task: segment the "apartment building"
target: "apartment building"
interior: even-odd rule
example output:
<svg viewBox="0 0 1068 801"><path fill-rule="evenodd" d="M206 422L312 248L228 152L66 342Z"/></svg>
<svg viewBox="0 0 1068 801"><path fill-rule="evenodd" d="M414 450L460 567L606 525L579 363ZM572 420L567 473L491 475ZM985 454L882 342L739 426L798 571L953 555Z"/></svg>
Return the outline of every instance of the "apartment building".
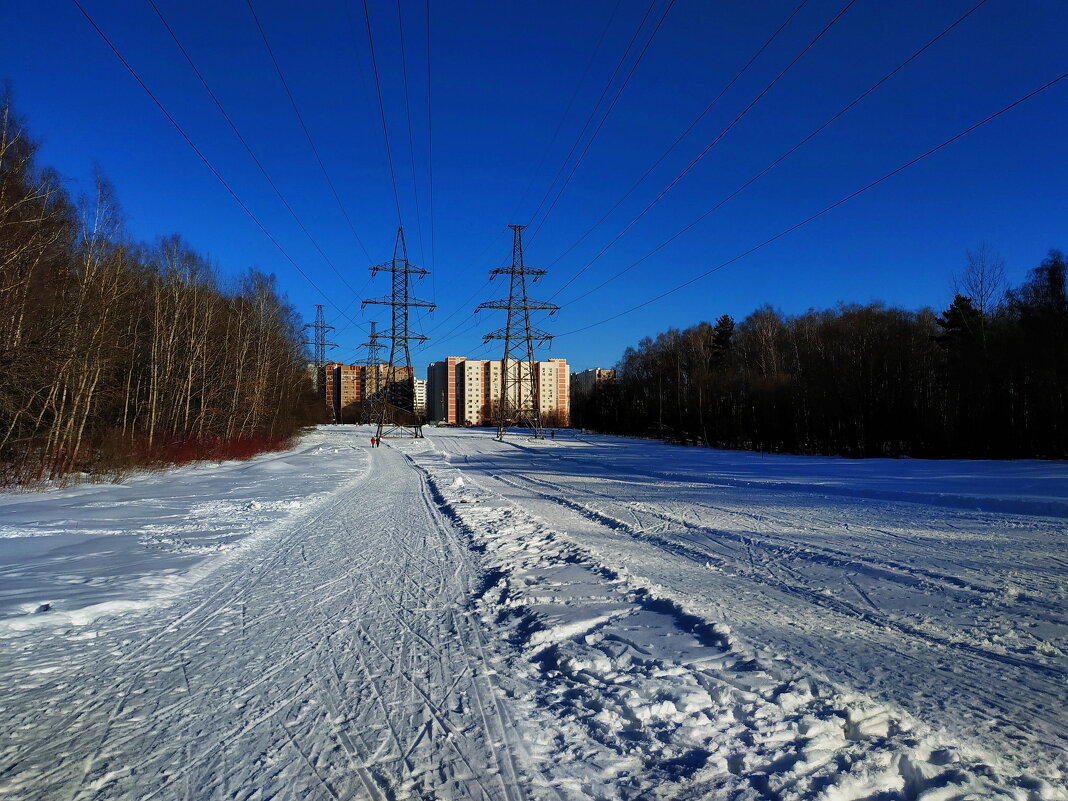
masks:
<svg viewBox="0 0 1068 801"><path fill-rule="evenodd" d="M428 418L460 425L477 425L495 419L501 393L502 360L474 360L459 356L451 356L442 361L431 363L428 368L427 387ZM547 425L566 425L569 413L569 396L570 376L566 359L560 358L534 362L539 409ZM530 376L531 362L508 361L507 368L510 376L514 377L517 371L525 378ZM520 393L520 403L525 400Z"/></svg>
<svg viewBox="0 0 1068 801"><path fill-rule="evenodd" d="M414 403L415 411L425 415L427 407L427 379L414 378Z"/></svg>
<svg viewBox="0 0 1068 801"><path fill-rule="evenodd" d="M337 422L353 422L363 402L370 399L389 382L388 364L370 365L351 365L334 362L326 364L325 375L326 388L325 397L326 405L330 408ZM405 367L394 368L394 381L412 377L412 371ZM419 406L417 397L415 406Z"/></svg>
<svg viewBox="0 0 1068 801"><path fill-rule="evenodd" d="M616 380L616 369L592 368L570 374L570 388L572 393L576 395L588 395L598 383Z"/></svg>

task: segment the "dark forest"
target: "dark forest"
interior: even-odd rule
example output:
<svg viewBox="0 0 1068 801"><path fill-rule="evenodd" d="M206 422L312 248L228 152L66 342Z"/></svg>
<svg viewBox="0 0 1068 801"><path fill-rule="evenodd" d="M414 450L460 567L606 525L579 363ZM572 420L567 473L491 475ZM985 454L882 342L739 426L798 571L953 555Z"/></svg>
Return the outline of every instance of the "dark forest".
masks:
<svg viewBox="0 0 1068 801"><path fill-rule="evenodd" d="M669 441L738 449L861 457L1065 458L1068 454L1068 305L1065 256L1056 250L1030 271L1022 287L1003 289L1003 265L986 245L968 254L966 267L956 280L957 293L940 314L930 310L911 311L877 304L850 305L788 317L766 305L736 324L727 314L684 330L669 330L627 349L617 366L617 381L597 386L589 396L574 398L572 424L605 432L662 438Z"/></svg>

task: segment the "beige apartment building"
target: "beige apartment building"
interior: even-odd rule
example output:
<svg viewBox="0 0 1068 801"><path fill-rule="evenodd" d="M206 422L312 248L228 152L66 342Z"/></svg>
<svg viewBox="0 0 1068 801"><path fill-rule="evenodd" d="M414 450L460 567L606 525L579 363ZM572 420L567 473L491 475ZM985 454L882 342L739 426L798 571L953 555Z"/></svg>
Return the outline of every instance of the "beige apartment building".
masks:
<svg viewBox="0 0 1068 801"><path fill-rule="evenodd" d="M428 418L459 425L479 425L496 419L495 411L499 403L501 392L502 360L475 360L457 356L451 356L442 361L431 363L428 368L427 389ZM506 367L513 378L518 370L524 378L529 376L532 364L535 371L539 409L545 425L563 426L568 424L570 373L565 359L557 358L533 363L510 360ZM520 395L519 400L522 405L526 399Z"/></svg>
<svg viewBox="0 0 1068 801"><path fill-rule="evenodd" d="M594 387L598 384L616 380L616 370L607 368L592 368L571 374L571 391L577 395L587 395L593 391Z"/></svg>

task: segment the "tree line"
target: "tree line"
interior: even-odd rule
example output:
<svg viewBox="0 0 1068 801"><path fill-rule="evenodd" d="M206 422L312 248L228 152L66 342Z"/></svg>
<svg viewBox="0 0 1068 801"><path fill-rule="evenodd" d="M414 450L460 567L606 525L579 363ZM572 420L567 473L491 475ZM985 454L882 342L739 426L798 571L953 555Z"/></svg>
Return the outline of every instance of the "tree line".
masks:
<svg viewBox="0 0 1068 801"><path fill-rule="evenodd" d="M617 367L617 380L597 386L588 396L573 398L572 424L603 431L726 448L863 457L1068 458L1068 300L1065 255L1055 250L1030 272L1021 286L1004 290L1004 267L987 246L968 254L968 266L957 279L957 294L941 315L929 309L911 311L879 304L843 304L833 309L788 316L766 305L736 324L729 315L682 330L670 330L627 348Z"/></svg>
<svg viewBox="0 0 1068 801"><path fill-rule="evenodd" d="M281 446L319 412L305 372L302 325L271 277L253 270L224 283L211 263L176 235L149 245L136 243L125 233L114 191L99 174L91 197L73 198L55 170L37 163L38 146L12 108L8 94L0 107L0 483L24 483L85 472L106 473L141 465L242 456Z"/></svg>

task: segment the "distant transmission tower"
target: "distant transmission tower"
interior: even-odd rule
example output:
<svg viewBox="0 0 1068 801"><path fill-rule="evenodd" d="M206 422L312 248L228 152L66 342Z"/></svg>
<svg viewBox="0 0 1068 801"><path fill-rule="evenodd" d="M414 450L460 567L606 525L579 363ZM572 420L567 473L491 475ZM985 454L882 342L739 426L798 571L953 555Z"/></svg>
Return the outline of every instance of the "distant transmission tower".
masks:
<svg viewBox="0 0 1068 801"><path fill-rule="evenodd" d="M327 341L327 331L334 331L334 326L326 324L322 304L316 304L316 316L314 324L305 324L304 329L313 328L313 340L304 340L303 345L313 345L313 363L314 367L313 386L319 396L325 398L326 385L325 374L326 353L327 349L337 347L336 343Z"/></svg>
<svg viewBox="0 0 1068 801"><path fill-rule="evenodd" d="M521 231L526 225L509 225L514 231L512 264L510 268L498 268L491 271L491 280L501 274L510 277L509 299L485 302L476 308L476 312L486 308L507 310L506 326L483 336L484 343L497 338L505 341L501 368L501 392L497 411L498 423L498 440L503 438L508 427L525 425L532 428L535 438L544 438L541 421L537 369L534 358L534 342L543 343L549 341L552 335L531 325L530 311L548 311L551 315L559 308L556 304L529 299L527 295L527 276L532 276L532 284L545 274L544 270L526 267L523 262Z"/></svg>
<svg viewBox="0 0 1068 801"><path fill-rule="evenodd" d="M413 275L420 279L429 274L427 270L411 265L407 258L403 229L399 226L393 257L390 262L371 267L372 274L387 272L392 273L392 291L390 296L364 300L361 309L371 304L392 306L392 328L386 333L390 340L390 353L384 384L372 404L372 422L377 421L377 436L401 436L422 437L423 415L417 414L414 403L414 381L409 342L427 342L428 336L409 332L409 310L414 307L435 308L435 304L412 296L410 292L410 279Z"/></svg>
<svg viewBox="0 0 1068 801"><path fill-rule="evenodd" d="M364 375L363 422L369 423L375 420L371 412L375 399L379 396L381 389L381 358L380 351L382 347L376 321L371 321L369 340L363 345L367 350Z"/></svg>

